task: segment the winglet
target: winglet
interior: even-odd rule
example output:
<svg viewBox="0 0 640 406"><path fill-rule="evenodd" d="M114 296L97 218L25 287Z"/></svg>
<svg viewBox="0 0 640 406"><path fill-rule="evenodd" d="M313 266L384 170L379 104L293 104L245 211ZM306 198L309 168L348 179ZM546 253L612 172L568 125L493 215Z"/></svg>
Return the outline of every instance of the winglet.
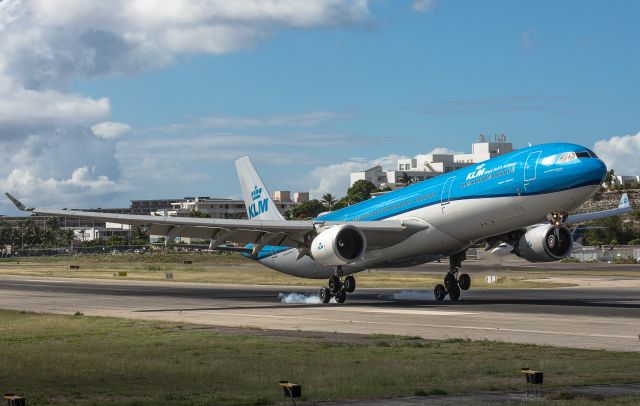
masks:
<svg viewBox="0 0 640 406"><path fill-rule="evenodd" d="M28 207L21 202L9 193L8 192L4 194L9 198L9 199L19 210L24 211L33 211L33 208L29 207Z"/></svg>
<svg viewBox="0 0 640 406"><path fill-rule="evenodd" d="M629 208L631 207L627 192L626 194L625 192L621 197L621 199L618 208Z"/></svg>

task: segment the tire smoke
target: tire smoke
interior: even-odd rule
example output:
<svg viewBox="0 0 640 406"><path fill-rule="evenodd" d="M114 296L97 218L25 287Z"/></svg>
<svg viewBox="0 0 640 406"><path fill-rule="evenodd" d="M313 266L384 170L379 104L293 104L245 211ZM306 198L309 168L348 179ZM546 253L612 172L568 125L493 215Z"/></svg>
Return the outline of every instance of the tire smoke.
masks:
<svg viewBox="0 0 640 406"><path fill-rule="evenodd" d="M288 294L282 293L278 293L278 298L281 303L292 304L321 304L321 301L318 295L307 295L299 293L289 293ZM331 302L335 302L335 298L331 298Z"/></svg>

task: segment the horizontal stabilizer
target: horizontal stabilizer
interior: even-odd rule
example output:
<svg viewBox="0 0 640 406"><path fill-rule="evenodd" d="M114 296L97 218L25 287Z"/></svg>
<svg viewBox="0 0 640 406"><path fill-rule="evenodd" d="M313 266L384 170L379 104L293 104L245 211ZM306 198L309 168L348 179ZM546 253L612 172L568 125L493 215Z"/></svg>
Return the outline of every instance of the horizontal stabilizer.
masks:
<svg viewBox="0 0 640 406"><path fill-rule="evenodd" d="M613 209L581 214L569 215L566 224L573 224L588 221L609 217L616 216L632 212L635 210L631 207L628 195L626 192L622 196L618 207Z"/></svg>

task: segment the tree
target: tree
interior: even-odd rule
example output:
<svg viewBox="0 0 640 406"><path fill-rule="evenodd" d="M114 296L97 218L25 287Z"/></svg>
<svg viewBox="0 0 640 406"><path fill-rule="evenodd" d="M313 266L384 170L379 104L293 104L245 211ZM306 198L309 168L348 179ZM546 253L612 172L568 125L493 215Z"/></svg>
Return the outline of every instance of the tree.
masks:
<svg viewBox="0 0 640 406"><path fill-rule="evenodd" d="M604 181L610 188L612 185L613 176L615 175L614 170L615 169L611 169L607 171L606 174Z"/></svg>
<svg viewBox="0 0 640 406"><path fill-rule="evenodd" d="M599 228L588 229L585 233L584 238L584 245L597 245L626 244L637 237L637 235L632 228L630 224L624 222L620 216L616 216L593 221L588 223L587 226L594 226Z"/></svg>
<svg viewBox="0 0 640 406"><path fill-rule="evenodd" d="M367 200L371 197L371 193L376 190L376 186L369 181L361 179L357 181L348 189L346 198L349 203L352 204Z"/></svg>
<svg viewBox="0 0 640 406"><path fill-rule="evenodd" d="M50 217L45 220L44 229L42 233L42 239L45 246L50 247L56 247L57 243L60 232L59 219L56 217Z"/></svg>
<svg viewBox="0 0 640 406"><path fill-rule="evenodd" d="M325 193L322 197L322 202L325 208L330 211L334 210L334 206L335 206L337 200L336 199L331 193Z"/></svg>
<svg viewBox="0 0 640 406"><path fill-rule="evenodd" d="M189 214L190 217L209 218L212 216L208 213L200 211L195 210L191 210Z"/></svg>
<svg viewBox="0 0 640 406"><path fill-rule="evenodd" d="M64 245L71 245L71 242L72 244L74 238L74 234L73 230L69 229L65 229L67 230L61 230L61 239Z"/></svg>
<svg viewBox="0 0 640 406"><path fill-rule="evenodd" d="M325 208L321 202L317 199L313 199L303 203L300 205L293 208L292 213L293 218L300 219L304 219L316 217L322 212Z"/></svg>
<svg viewBox="0 0 640 406"><path fill-rule="evenodd" d="M4 222L0 222L0 245L4 246L5 245L12 245L13 243L13 231L10 225L7 223L3 221Z"/></svg>
<svg viewBox="0 0 640 406"><path fill-rule="evenodd" d="M407 186L411 184L412 182L412 178L406 173L408 172L402 172L402 176L399 179L400 183L401 183L405 186Z"/></svg>
<svg viewBox="0 0 640 406"><path fill-rule="evenodd" d="M145 245L149 243L149 236L146 228L139 225L132 229L133 233L133 244L136 245Z"/></svg>
<svg viewBox="0 0 640 406"><path fill-rule="evenodd" d="M41 243L42 239L41 238L40 232L31 219L27 218L21 225L21 246L23 242L25 246L32 247L36 246Z"/></svg>

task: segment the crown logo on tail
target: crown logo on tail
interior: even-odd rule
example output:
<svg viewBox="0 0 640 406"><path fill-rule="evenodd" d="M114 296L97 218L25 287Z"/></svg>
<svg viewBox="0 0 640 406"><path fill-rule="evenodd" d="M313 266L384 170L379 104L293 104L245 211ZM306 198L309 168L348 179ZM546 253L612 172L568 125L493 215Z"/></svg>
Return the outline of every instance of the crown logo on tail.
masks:
<svg viewBox="0 0 640 406"><path fill-rule="evenodd" d="M260 188L257 186L255 186L253 191L250 193L251 195L252 200L258 200L260 197L262 192L262 188Z"/></svg>

